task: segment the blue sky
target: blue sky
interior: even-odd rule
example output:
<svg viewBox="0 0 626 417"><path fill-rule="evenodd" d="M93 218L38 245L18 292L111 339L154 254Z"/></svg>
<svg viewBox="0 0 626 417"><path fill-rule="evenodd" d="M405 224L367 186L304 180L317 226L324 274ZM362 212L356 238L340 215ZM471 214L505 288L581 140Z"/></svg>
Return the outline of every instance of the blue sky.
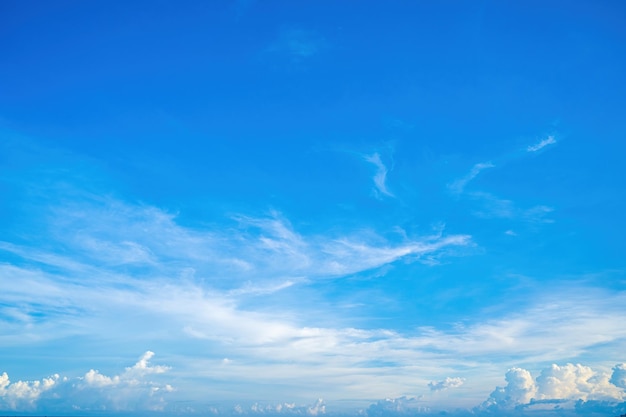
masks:
<svg viewBox="0 0 626 417"><path fill-rule="evenodd" d="M626 412L626 170L623 160L626 153L626 7L620 1L526 2L468 1L415 2L143 1L117 2L3 1L0 10L0 413L60 415L365 415L370 417L407 414L492 415L616 415Z"/></svg>

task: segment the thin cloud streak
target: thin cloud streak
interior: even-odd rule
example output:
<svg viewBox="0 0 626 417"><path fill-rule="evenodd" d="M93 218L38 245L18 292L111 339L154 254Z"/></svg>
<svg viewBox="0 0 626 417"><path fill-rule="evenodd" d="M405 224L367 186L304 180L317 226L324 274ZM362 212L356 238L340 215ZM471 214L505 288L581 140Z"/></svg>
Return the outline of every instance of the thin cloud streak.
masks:
<svg viewBox="0 0 626 417"><path fill-rule="evenodd" d="M544 148L549 145L557 143L556 139L552 136L548 136L547 138L542 140L536 144L527 147L527 152L536 152Z"/></svg>
<svg viewBox="0 0 626 417"><path fill-rule="evenodd" d="M373 178L373 179L377 193L377 196L383 195L391 197L394 197L393 193L390 192L387 187L386 182L388 170L382 161L378 152L373 154L364 156L364 159L368 162L374 165L377 169L376 173Z"/></svg>
<svg viewBox="0 0 626 417"><path fill-rule="evenodd" d="M479 175L482 171L486 169L495 167L495 165L490 162L485 162L483 163L478 163L474 165L468 174L450 184L448 187L453 193L458 194L463 193L465 188L467 184Z"/></svg>

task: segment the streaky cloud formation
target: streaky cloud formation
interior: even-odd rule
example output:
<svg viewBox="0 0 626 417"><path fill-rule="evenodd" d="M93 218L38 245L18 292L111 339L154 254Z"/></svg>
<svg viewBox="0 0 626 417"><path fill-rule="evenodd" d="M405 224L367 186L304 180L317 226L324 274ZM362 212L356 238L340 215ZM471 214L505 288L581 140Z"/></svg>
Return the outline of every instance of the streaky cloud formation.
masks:
<svg viewBox="0 0 626 417"><path fill-rule="evenodd" d="M536 152L544 148L549 145L558 143L557 142L553 135L548 137L544 139L537 143L538 144L528 146L527 149L528 152Z"/></svg>
<svg viewBox="0 0 626 417"><path fill-rule="evenodd" d="M480 174L483 170L495 167L494 163L488 162L484 162L482 163L478 163L474 165L468 174L461 178L454 181L448 186L451 191L456 194L460 194L464 192L466 185Z"/></svg>
<svg viewBox="0 0 626 417"><path fill-rule="evenodd" d="M379 153L375 152L374 154L364 156L364 159L368 162L374 165L377 169L376 173L373 178L375 186L376 196L379 197L383 196L394 197L393 193L388 190L386 182L388 170L382 161Z"/></svg>

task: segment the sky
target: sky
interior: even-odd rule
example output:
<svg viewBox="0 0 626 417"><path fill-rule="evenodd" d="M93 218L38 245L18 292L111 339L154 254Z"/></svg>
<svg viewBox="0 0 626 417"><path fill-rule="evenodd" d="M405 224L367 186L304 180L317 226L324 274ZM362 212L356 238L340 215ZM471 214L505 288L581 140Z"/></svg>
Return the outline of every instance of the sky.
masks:
<svg viewBox="0 0 626 417"><path fill-rule="evenodd" d="M626 413L626 63L626 4L620 1L252 1L82 1L0 1L0 415L353 416L376 417L417 415L480 416L615 416Z"/></svg>

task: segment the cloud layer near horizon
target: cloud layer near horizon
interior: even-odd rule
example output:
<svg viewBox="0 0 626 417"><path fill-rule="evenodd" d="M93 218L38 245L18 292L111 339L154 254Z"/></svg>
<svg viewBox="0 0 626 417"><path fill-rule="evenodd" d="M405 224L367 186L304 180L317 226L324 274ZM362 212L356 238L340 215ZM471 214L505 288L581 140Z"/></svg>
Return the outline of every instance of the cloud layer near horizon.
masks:
<svg viewBox="0 0 626 417"><path fill-rule="evenodd" d="M36 412L40 410L66 410L71 409L75 412L102 411L116 412L123 411L174 411L186 413L204 411L216 415L267 414L311 415L346 413L339 408L329 408L322 398L310 404L297 404L293 402L271 403L220 403L214 400L200 405L201 409L181 408L178 401L167 402L176 389L158 374L167 374L171 367L160 365L152 365L148 362L155 354L147 350L135 364L117 375L107 376L92 368L82 376L72 378L55 374L40 381L10 381L6 372L0 375L0 410L25 411ZM483 403L471 409L447 410L458 414L507 413L523 410L540 412L552 409L560 409L561 413L581 409L609 412L626 408L626 389L624 385L625 363L615 365L610 372L597 371L587 366L569 363L561 366L554 364L544 369L534 379L529 371L522 368L510 368L505 375L506 385L495 389ZM422 397L401 397L376 401L359 413L374 416L402 414L437 414L444 409L427 405ZM431 390L438 391L463 385L463 379L449 377L442 381L429 384Z"/></svg>
<svg viewBox="0 0 626 417"><path fill-rule="evenodd" d="M82 376L74 378L62 377L57 373L40 381L19 381L11 382L6 372L0 375L0 410L35 412L45 409L60 412L71 410L75 412L100 411L163 411L166 403L163 394L175 390L171 385L158 383L149 379L151 375L167 372L170 368L160 365L153 366L148 363L155 353L147 350L132 367L127 367L122 373L112 376L104 375L97 370L91 369Z"/></svg>
<svg viewBox="0 0 626 417"><path fill-rule="evenodd" d="M342 396L361 399L410 394L417 382L426 391L441 392L448 388L472 389L471 385L461 383L472 375L485 378L486 358L499 363L547 361L556 356L574 357L593 345L614 343L626 337L626 330L620 325L624 320L624 294L572 288L566 296L540 298L523 310L515 309L499 317L458 325L454 329L420 328L408 332L390 328L359 328L330 310L327 321L315 306L300 302L298 312L284 302L286 296L308 297L316 280L332 280L399 262L416 262L422 255L443 256L448 248L471 245L470 236L436 234L411 240L401 236L392 242L371 231L332 237L300 235L278 212L266 217L235 216L229 227L193 229L179 225L174 216L150 206L134 206L114 200L97 198L54 209L49 228L55 244L81 255L69 258L60 254L4 242L0 249L23 260L21 264L2 264L4 325L10 330L0 336L5 347L72 337L92 337L94 329L116 327L110 336L121 342L143 331L150 322L160 322L164 331L198 345L211 346L210 356L178 358L177 372L196 372L197 377L274 386L297 380L304 392L313 388L333 401ZM29 387L18 404L27 405L27 398L37 398L59 381L54 378L15 387ZM93 370L82 378L93 386L113 387L125 382L124 376L107 377ZM271 310L256 307L257 299L273 299ZM224 282L214 275L219 271L237 277ZM433 382L441 370L458 374ZM588 328L586 338L577 337L575 329ZM342 390L321 388L341 381ZM306 317L306 310L316 311L315 321ZM611 381L622 381L618 371ZM70 236L63 232L69 229L78 231ZM120 314L129 318L119 323Z"/></svg>

